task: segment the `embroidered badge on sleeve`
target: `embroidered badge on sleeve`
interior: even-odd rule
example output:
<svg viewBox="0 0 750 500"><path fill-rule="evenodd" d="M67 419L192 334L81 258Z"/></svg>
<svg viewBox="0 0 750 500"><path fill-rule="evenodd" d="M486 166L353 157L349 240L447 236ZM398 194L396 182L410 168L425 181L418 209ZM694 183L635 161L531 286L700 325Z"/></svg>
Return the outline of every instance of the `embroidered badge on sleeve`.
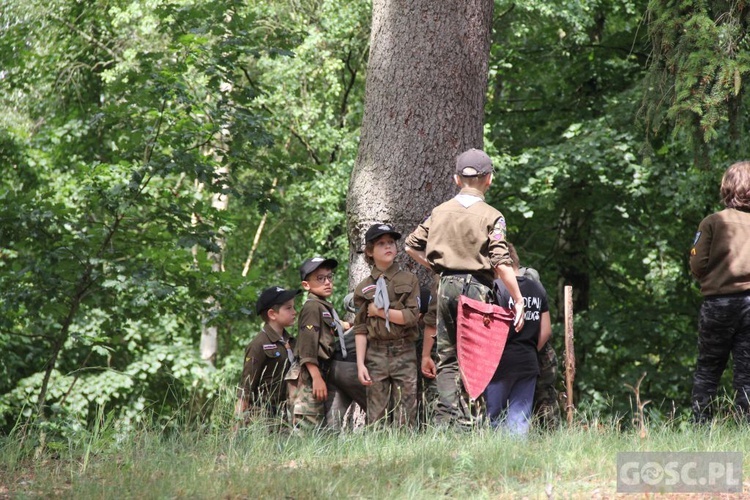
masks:
<svg viewBox="0 0 750 500"><path fill-rule="evenodd" d="M702 232L698 231L695 236L694 240L690 253L691 256L695 256L697 253L696 248L695 248L701 236Z"/></svg>
<svg viewBox="0 0 750 500"><path fill-rule="evenodd" d="M495 223L493 230L491 234L491 237L496 240L506 240L506 224L505 220L502 215Z"/></svg>

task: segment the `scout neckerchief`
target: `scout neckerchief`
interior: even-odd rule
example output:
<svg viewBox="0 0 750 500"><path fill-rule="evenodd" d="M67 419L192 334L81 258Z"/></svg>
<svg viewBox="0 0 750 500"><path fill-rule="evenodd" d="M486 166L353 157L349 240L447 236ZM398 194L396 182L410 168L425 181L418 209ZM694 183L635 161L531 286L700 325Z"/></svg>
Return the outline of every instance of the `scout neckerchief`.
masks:
<svg viewBox="0 0 750 500"><path fill-rule="evenodd" d="M344 337L345 333L342 325L338 315L335 309L331 307L331 311L334 319L335 326L338 336L340 346L343 358L346 358L347 352L345 345L345 341Z"/></svg>
<svg viewBox="0 0 750 500"><path fill-rule="evenodd" d="M285 330L282 336L282 342L283 342L287 352L287 356L290 363L292 365L295 361L295 357L289 341L289 337L286 335L286 331Z"/></svg>
<svg viewBox="0 0 750 500"><path fill-rule="evenodd" d="M390 332L389 312L390 303L387 288L383 274L377 279L374 297L374 304L379 309L384 309L385 315L386 329Z"/></svg>
<svg viewBox="0 0 750 500"><path fill-rule="evenodd" d="M340 320L338 315L333 307L324 300L317 296L315 296L333 316L333 325L331 325L336 331L338 336L341 349L343 357L346 357L346 350L344 336L344 331ZM312 300L309 297L308 300Z"/></svg>

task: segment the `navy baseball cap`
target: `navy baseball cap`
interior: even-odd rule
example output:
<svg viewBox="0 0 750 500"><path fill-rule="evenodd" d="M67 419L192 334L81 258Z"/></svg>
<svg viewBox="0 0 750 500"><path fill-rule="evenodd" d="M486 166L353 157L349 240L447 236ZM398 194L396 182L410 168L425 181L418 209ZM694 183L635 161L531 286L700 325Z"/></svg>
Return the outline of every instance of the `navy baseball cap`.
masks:
<svg viewBox="0 0 750 500"><path fill-rule="evenodd" d="M472 148L462 153L457 157L455 174L465 177L473 177L485 175L493 172L493 168L491 160L487 154L480 150Z"/></svg>
<svg viewBox="0 0 750 500"><path fill-rule="evenodd" d="M338 264L337 260L330 258L317 257L313 257L305 260L302 264L300 268L300 276L302 281L305 281L308 275L316 270L320 267L328 268L332 270L336 268Z"/></svg>
<svg viewBox="0 0 750 500"><path fill-rule="evenodd" d="M372 241L385 234L391 234L395 240L400 239L402 235L398 232L389 224L378 223L372 225L367 231L365 235L365 242L368 243Z"/></svg>
<svg viewBox="0 0 750 500"><path fill-rule="evenodd" d="M282 304L295 297L302 292L300 289L292 290L288 290L278 286L272 286L262 291L256 303L256 313L259 315L276 305Z"/></svg>

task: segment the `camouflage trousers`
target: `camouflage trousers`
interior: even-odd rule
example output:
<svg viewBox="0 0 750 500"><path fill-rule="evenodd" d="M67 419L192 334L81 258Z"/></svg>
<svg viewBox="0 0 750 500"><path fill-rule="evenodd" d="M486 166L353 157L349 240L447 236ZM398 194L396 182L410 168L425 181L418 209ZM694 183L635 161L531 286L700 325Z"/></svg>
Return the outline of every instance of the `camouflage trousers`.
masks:
<svg viewBox="0 0 750 500"><path fill-rule="evenodd" d="M303 366L300 369L298 382L294 394L292 423L295 430L300 431L319 429L325 426L326 422L326 416L327 402L315 400L312 387L312 378L307 368ZM319 367L321 372L327 384L327 390L330 395L333 390L328 379L328 367L324 365Z"/></svg>
<svg viewBox="0 0 750 500"><path fill-rule="evenodd" d="M409 340L379 341L368 338L368 343L365 361L372 383L367 389L367 424L382 424L391 419L396 426L408 426L412 427L416 426L417 404L416 394L417 390L417 361L415 343Z"/></svg>
<svg viewBox="0 0 750 500"><path fill-rule="evenodd" d="M534 399L534 415L538 417L542 426L548 429L552 429L558 427L561 421L561 412L558 400L558 392L556 386L558 375L558 360L555 351L548 341L543 348L538 352L538 358L540 370L540 374L537 380Z"/></svg>
<svg viewBox="0 0 750 500"><path fill-rule="evenodd" d="M459 371L456 340L456 323L458 300L462 293L471 298L486 301L492 290L468 274L441 276L438 290L437 317L437 352L438 358L436 383L438 394L438 399L435 415L435 424L440 425L457 425L466 426L475 424L481 413L465 392Z"/></svg>
<svg viewBox="0 0 750 500"><path fill-rule="evenodd" d="M747 418L750 408L748 397L750 393L750 292L746 294L705 298L700 311L697 365L694 374L692 396L692 409L694 421L701 423L706 422L712 418L720 379L726 367L730 354L733 359L733 386L735 393L735 406Z"/></svg>
<svg viewBox="0 0 750 500"><path fill-rule="evenodd" d="M331 383L328 388L328 400L326 404L326 420L328 428L338 431L344 427L344 418L354 402L363 410L366 411L367 403L366 387L360 383L357 374L357 367L356 362L333 360L328 376Z"/></svg>

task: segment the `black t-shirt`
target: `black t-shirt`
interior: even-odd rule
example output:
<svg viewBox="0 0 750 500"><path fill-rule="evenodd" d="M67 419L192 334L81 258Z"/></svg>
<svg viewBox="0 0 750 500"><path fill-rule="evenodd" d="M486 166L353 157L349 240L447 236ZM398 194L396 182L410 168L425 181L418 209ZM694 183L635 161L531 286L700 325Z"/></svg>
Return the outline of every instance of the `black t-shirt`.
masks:
<svg viewBox="0 0 750 500"><path fill-rule="evenodd" d="M537 356L537 345L540 333L541 315L549 310L546 291L540 282L521 276L516 276L520 291L524 299L525 321L523 329L518 333L511 326L505 348L495 376L507 376L511 374L517 377L539 375L539 368ZM496 299L499 305L513 309L514 304L507 289L501 280L495 280Z"/></svg>

